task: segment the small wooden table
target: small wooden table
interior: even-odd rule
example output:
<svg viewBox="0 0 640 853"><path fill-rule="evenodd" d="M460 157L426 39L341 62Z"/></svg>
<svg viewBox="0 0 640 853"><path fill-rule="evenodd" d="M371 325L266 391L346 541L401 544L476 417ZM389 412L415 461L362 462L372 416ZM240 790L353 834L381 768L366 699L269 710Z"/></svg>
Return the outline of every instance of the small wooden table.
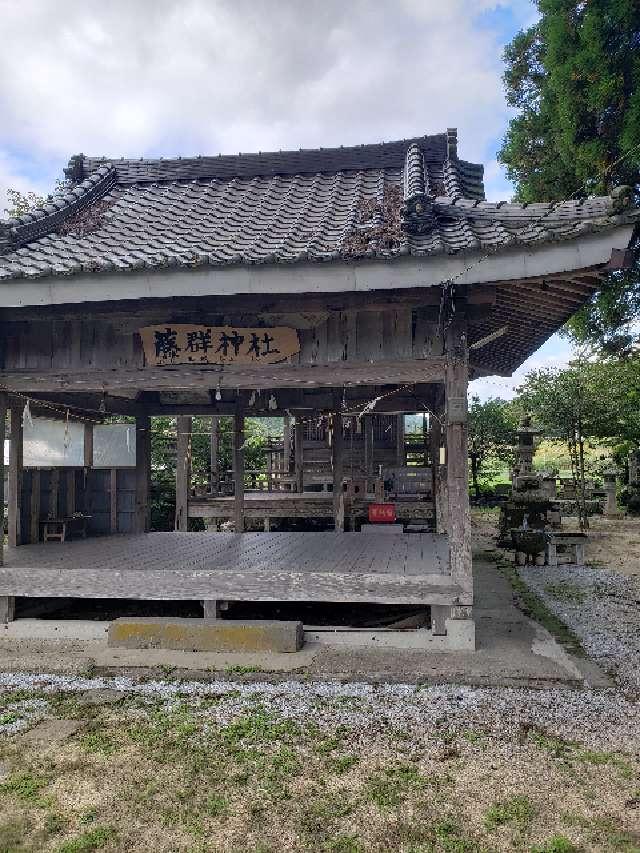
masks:
<svg viewBox="0 0 640 853"><path fill-rule="evenodd" d="M74 538L77 535L84 539L86 538L86 522L90 516L73 516L64 518L50 519L41 522L43 529L43 541L46 542L53 540L64 542L68 539Z"/></svg>

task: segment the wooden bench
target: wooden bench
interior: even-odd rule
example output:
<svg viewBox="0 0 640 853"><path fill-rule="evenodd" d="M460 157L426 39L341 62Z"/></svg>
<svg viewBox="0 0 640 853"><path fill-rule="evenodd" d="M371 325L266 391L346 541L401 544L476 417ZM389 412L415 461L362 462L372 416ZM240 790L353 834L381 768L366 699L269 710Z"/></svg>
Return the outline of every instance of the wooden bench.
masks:
<svg viewBox="0 0 640 853"><path fill-rule="evenodd" d="M43 529L43 541L47 542L51 540L56 540L60 542L64 542L68 539L72 539L77 535L84 539L86 538L86 524L89 516L73 516L69 517L56 519L48 519L40 523Z"/></svg>

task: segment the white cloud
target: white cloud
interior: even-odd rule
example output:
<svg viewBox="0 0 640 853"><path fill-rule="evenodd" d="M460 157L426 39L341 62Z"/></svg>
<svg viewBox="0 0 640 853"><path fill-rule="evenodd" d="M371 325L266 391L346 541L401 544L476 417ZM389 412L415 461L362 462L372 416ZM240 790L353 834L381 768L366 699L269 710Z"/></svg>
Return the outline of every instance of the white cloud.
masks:
<svg viewBox="0 0 640 853"><path fill-rule="evenodd" d="M537 352L528 359L509 377L503 377L495 376L476 379L469 384L469 396L478 396L482 401L492 398L513 399L516 395L516 390L522 383L528 373L539 370L561 368L567 366L570 360L575 357L575 353L569 341L557 334L551 337Z"/></svg>
<svg viewBox="0 0 640 853"><path fill-rule="evenodd" d="M523 1L407 0L349 0L183 0L57 0L26 0L20 3L0 0L0 30L3 35L0 56L0 151L19 152L27 167L0 164L0 185L43 163L59 171L70 154L81 151L112 156L171 155L358 143L439 131L457 125L462 157L482 161L492 158L495 139L501 135L507 115L501 84L500 36L489 26L476 24L477 15L505 7L514 20L526 23L531 7Z"/></svg>

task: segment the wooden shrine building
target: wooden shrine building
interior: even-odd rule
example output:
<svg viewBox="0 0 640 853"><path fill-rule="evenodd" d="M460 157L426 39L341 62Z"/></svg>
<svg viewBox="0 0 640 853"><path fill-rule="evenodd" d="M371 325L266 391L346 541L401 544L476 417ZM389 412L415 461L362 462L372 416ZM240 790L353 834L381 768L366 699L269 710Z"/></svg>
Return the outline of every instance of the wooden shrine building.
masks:
<svg viewBox="0 0 640 853"><path fill-rule="evenodd" d="M16 596L58 596L203 600L210 615L219 600L421 603L431 606L436 633L472 625L473 588L467 466L467 389L469 378L511 373L593 295L606 272L622 266L638 215L624 187L613 196L529 205L484 202L483 168L458 158L456 131L401 141L347 148L154 160L112 160L77 155L65 170L69 185L41 209L0 224L0 400L10 411L9 544L0 573L0 599L6 620ZM35 412L39 402L81 415L129 415L136 419L135 533L60 543L23 544L22 418L26 400ZM430 412L436 527L431 532L390 534L343 532L345 465L342 420L407 412ZM244 420L249 414L323 419L331 433L332 509L334 532L244 533ZM191 415L234 416L235 533L187 533ZM149 533L150 416L178 415L178 515L175 533Z"/></svg>

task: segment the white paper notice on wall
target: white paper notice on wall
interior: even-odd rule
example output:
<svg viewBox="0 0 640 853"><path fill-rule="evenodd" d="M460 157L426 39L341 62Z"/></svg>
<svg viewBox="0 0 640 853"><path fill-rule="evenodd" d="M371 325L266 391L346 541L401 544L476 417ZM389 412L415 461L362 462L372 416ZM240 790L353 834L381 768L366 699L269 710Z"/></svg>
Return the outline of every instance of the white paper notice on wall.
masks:
<svg viewBox="0 0 640 853"><path fill-rule="evenodd" d="M93 433L93 468L101 468L135 467L136 462L136 440L134 424L103 424L94 426Z"/></svg>
<svg viewBox="0 0 640 853"><path fill-rule="evenodd" d="M25 467L82 467L84 463L84 424L67 421L33 417L24 419L23 434L23 463Z"/></svg>

